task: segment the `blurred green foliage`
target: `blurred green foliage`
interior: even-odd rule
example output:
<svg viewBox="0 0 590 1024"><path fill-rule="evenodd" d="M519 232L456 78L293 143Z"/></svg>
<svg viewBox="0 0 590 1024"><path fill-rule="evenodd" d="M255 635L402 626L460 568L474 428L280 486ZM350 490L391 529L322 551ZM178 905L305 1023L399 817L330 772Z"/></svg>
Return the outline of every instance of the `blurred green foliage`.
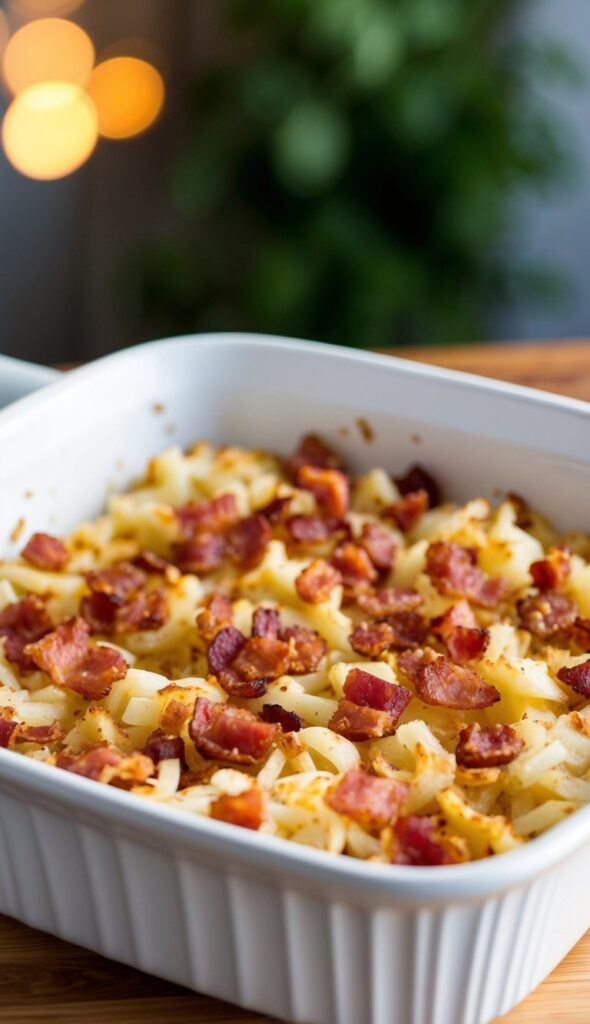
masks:
<svg viewBox="0 0 590 1024"><path fill-rule="evenodd" d="M571 66L560 50L522 41L513 24L528 0L255 0L227 0L225 19L241 55L195 81L190 128L170 178L176 226L143 251L139 271L142 318L152 331L187 331L195 329L255 329L369 347L468 340L485 336L489 308L531 285L546 291L549 282L536 271L512 267L505 240L515 190L548 183L560 175L565 165L556 129L534 98L535 80L571 74Z"/></svg>

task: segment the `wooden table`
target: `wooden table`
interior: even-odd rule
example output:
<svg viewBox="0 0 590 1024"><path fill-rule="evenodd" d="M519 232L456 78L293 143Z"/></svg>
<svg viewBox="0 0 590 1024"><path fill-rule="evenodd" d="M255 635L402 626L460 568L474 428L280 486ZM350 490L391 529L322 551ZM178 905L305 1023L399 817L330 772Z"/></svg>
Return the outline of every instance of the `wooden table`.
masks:
<svg viewBox="0 0 590 1024"><path fill-rule="evenodd" d="M31 1024L51 1021L60 1024L145 1024L190 1024L272 1024L269 1018L255 1015L135 971L35 931L0 916L0 1021ZM473 346L450 349L439 348L397 352L406 357L522 383L590 400L590 342L564 342L540 346ZM517 1008L503 1018L501 1024L589 1024L590 1008L587 991L590 978L590 932L551 975L550 977Z"/></svg>

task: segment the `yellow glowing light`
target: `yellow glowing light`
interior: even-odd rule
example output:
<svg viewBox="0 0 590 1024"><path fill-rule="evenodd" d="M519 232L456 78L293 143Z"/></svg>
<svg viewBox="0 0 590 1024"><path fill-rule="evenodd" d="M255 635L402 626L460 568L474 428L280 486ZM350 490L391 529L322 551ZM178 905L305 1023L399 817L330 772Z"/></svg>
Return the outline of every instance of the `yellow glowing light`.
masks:
<svg viewBox="0 0 590 1024"><path fill-rule="evenodd" d="M163 79L155 67L146 61L133 57L115 57L99 64L92 73L88 86L88 92L95 104L98 114L99 131L101 135L114 139L124 139L138 134L146 129L155 121L163 106L165 91Z"/></svg>
<svg viewBox="0 0 590 1024"><path fill-rule="evenodd" d="M51 81L71 82L82 86L88 81L94 62L94 48L91 40L82 28L72 22L57 18L44 18L29 23L20 28L8 42L4 55L3 65L4 77L9 88L15 94L35 83Z"/></svg>
<svg viewBox="0 0 590 1024"><path fill-rule="evenodd" d="M26 176L40 180L52 180L72 173L86 161L95 147L98 132L96 111L92 102L83 90L75 84L63 82L44 82L30 86L15 98L6 112L2 128L2 139L7 157L16 169Z"/></svg>
<svg viewBox="0 0 590 1024"><path fill-rule="evenodd" d="M10 0L10 5L13 10L24 17L31 18L46 16L62 16L70 13L80 7L84 0Z"/></svg>

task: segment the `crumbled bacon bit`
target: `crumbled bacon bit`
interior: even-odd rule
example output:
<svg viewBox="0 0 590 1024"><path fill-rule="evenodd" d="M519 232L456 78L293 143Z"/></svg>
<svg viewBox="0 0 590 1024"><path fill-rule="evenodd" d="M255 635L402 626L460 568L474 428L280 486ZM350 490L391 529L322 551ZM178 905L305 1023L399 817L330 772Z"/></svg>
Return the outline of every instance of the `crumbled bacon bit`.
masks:
<svg viewBox="0 0 590 1024"><path fill-rule="evenodd" d="M392 863L419 866L436 866L454 863L456 860L447 844L441 839L438 819L432 817L413 815L409 815L404 817L400 817L396 823L394 830L392 856Z"/></svg>
<svg viewBox="0 0 590 1024"><path fill-rule="evenodd" d="M295 587L300 598L307 603L317 604L327 600L331 592L341 581L341 577L339 571L323 559L316 559L299 574L295 581Z"/></svg>
<svg viewBox="0 0 590 1024"><path fill-rule="evenodd" d="M146 579L144 572L129 562L124 561L100 570L94 570L86 573L86 580L91 591L98 594L103 594L117 601L122 602L133 596L144 586Z"/></svg>
<svg viewBox="0 0 590 1024"><path fill-rule="evenodd" d="M25 651L27 645L39 640L53 628L52 623L43 600L34 593L19 601L8 604L0 613L0 636L4 638L4 648L7 659L14 664L23 672L35 671L36 666L33 660Z"/></svg>
<svg viewBox="0 0 590 1024"><path fill-rule="evenodd" d="M461 663L481 657L485 650L489 641L489 634L486 630L480 629L474 614L467 601L461 600L442 615L432 620L431 624L432 632L442 640L452 661Z"/></svg>
<svg viewBox="0 0 590 1024"><path fill-rule="evenodd" d="M257 510L259 514L263 516L271 525L275 525L282 520L292 500L292 495L282 497L277 497L261 508Z"/></svg>
<svg viewBox="0 0 590 1024"><path fill-rule="evenodd" d="M510 589L510 583L506 579L489 577L475 565L475 552L450 541L438 541L430 544L427 552L426 571L438 591L444 595L464 597L483 607L493 608L505 597Z"/></svg>
<svg viewBox="0 0 590 1024"><path fill-rule="evenodd" d="M573 639L578 647L583 651L586 652L590 651L590 618L577 617L574 623L571 634Z"/></svg>
<svg viewBox="0 0 590 1024"><path fill-rule="evenodd" d="M264 816L264 799L262 791L259 787L255 786L238 795L232 796L223 793L213 801L210 808L210 816L215 819L253 830L257 830L263 822Z"/></svg>
<svg viewBox="0 0 590 1024"><path fill-rule="evenodd" d="M17 723L13 721L14 711L13 707L2 707L0 710L0 747L8 748L13 746L15 737L14 735L17 728Z"/></svg>
<svg viewBox="0 0 590 1024"><path fill-rule="evenodd" d="M419 650L406 650L398 656L397 666L415 684L419 668L423 665L433 663L440 655L431 648L427 647Z"/></svg>
<svg viewBox="0 0 590 1024"><path fill-rule="evenodd" d="M252 636L261 637L270 637L274 639L279 639L280 623L279 615L276 609L271 608L259 607L254 612L252 623Z"/></svg>
<svg viewBox="0 0 590 1024"><path fill-rule="evenodd" d="M221 565L225 556L227 546L223 534L204 533L192 540L188 540L173 546L174 561L182 573L188 574L203 575L216 571Z"/></svg>
<svg viewBox="0 0 590 1024"><path fill-rule="evenodd" d="M319 543L323 543L331 537L344 536L348 537L352 534L350 527L346 520L331 518L326 519L316 515L306 515L298 514L288 518L285 525L292 541L302 545L313 545Z"/></svg>
<svg viewBox="0 0 590 1024"><path fill-rule="evenodd" d="M429 498L426 490L418 490L407 494L396 501L383 510L384 517L393 519L401 530L406 532L412 529L429 506Z"/></svg>
<svg viewBox="0 0 590 1024"><path fill-rule="evenodd" d="M566 596L555 591L545 591L537 595L531 596L517 602L517 608L521 625L536 636L545 639L573 626L578 616L576 605Z"/></svg>
<svg viewBox="0 0 590 1024"><path fill-rule="evenodd" d="M439 485L436 481L423 467L418 464L414 464L407 471L403 477L394 479L398 489L403 496L423 490L427 493L429 501L429 507L435 507L440 503L441 497Z"/></svg>
<svg viewBox="0 0 590 1024"><path fill-rule="evenodd" d="M219 631L225 627L232 625L233 615L232 604L227 596L218 591L214 591L206 597L204 608L198 613L196 621L198 629L202 637L207 640L212 640Z"/></svg>
<svg viewBox="0 0 590 1024"><path fill-rule="evenodd" d="M232 762L242 764L253 764L260 760L268 751L277 735L278 727L261 721L249 711L240 708L212 702L207 698L199 697L196 702L193 717L189 726L189 734L198 752L205 758Z"/></svg>
<svg viewBox="0 0 590 1024"><path fill-rule="evenodd" d="M301 717L294 712L286 709L279 704L268 703L264 704L259 716L263 722L279 725L284 733L291 733L300 731L303 721Z"/></svg>
<svg viewBox="0 0 590 1024"><path fill-rule="evenodd" d="M123 759L123 755L113 748L105 747L98 747L77 755L68 750L57 753L56 766L94 781L103 781L102 777L106 769L114 769L118 767Z"/></svg>
<svg viewBox="0 0 590 1024"><path fill-rule="evenodd" d="M107 695L115 681L125 676L128 668L127 662L119 652L109 647L89 647L89 627L82 618L73 618L62 623L54 630L35 643L27 645L25 651L39 668L48 673L55 684L72 689L88 700L99 700Z"/></svg>
<svg viewBox="0 0 590 1024"><path fill-rule="evenodd" d="M428 627L422 616L413 611L405 611L389 615L386 620L393 632L392 647L398 649L416 648L422 644L428 635Z"/></svg>
<svg viewBox="0 0 590 1024"><path fill-rule="evenodd" d="M325 641L317 632L302 626L296 625L281 629L280 638L289 644L289 658L288 673L297 675L314 672L327 652L327 645Z"/></svg>
<svg viewBox="0 0 590 1024"><path fill-rule="evenodd" d="M144 746L143 753L152 760L155 765L165 760L176 759L180 761L181 769L186 769L185 748L183 739L179 736L169 735L162 728L158 728L150 734Z"/></svg>
<svg viewBox="0 0 590 1024"><path fill-rule="evenodd" d="M416 673L415 683L418 695L423 702L428 704L463 710L489 707L501 699L501 695L496 688L485 682L482 678L469 668L452 664L441 655L433 661L419 666Z"/></svg>
<svg viewBox="0 0 590 1024"><path fill-rule="evenodd" d="M337 547L331 559L331 564L341 575L344 587L352 593L357 594L377 579L378 574L365 550L361 547L351 542L345 542Z"/></svg>
<svg viewBox="0 0 590 1024"><path fill-rule="evenodd" d="M229 528L226 535L229 556L243 569L251 569L258 565L263 556L271 536L271 531L268 521L261 514L253 514L240 520Z"/></svg>
<svg viewBox="0 0 590 1024"><path fill-rule="evenodd" d="M395 538L387 531L377 523L364 523L359 543L366 552L374 567L381 572L386 572L391 569L395 558L396 544Z"/></svg>
<svg viewBox="0 0 590 1024"><path fill-rule="evenodd" d="M122 602L104 593L94 593L83 598L80 605L80 613L93 632L108 634L123 634L160 628L166 620L167 614L166 596L163 590L155 589L151 591L142 591Z"/></svg>
<svg viewBox="0 0 590 1024"><path fill-rule="evenodd" d="M329 722L329 729L355 742L361 742L366 740L379 738L390 735L395 731L395 721L387 712L376 710L367 706L361 706L348 700L343 699L339 703Z"/></svg>
<svg viewBox="0 0 590 1024"><path fill-rule="evenodd" d="M590 697L590 659L585 662L569 667L564 666L558 671L557 675L558 679L568 685L577 693L586 698Z"/></svg>
<svg viewBox="0 0 590 1024"><path fill-rule="evenodd" d="M231 664L231 668L244 680L274 679L288 672L290 649L289 644L285 641L266 636L264 637L249 637Z"/></svg>
<svg viewBox="0 0 590 1024"><path fill-rule="evenodd" d="M354 651L366 657L378 657L381 653L390 648L393 644L395 636L393 628L388 622L361 622L355 626L349 638L350 645Z"/></svg>
<svg viewBox="0 0 590 1024"><path fill-rule="evenodd" d="M246 639L240 631L232 626L227 626L217 632L208 649L208 664L210 672L214 675L219 676L221 672L229 668L246 643Z"/></svg>
<svg viewBox="0 0 590 1024"><path fill-rule="evenodd" d="M343 690L344 698L360 706L370 707L376 710L386 712L396 723L412 699L412 693L401 685L387 681L369 672L355 667L348 672Z"/></svg>
<svg viewBox="0 0 590 1024"><path fill-rule="evenodd" d="M268 679L260 677L249 680L241 679L237 673L232 669L226 669L219 674L218 681L220 685L225 691L229 695L235 698L247 699L258 698L262 696L266 693L268 685Z"/></svg>
<svg viewBox="0 0 590 1024"><path fill-rule="evenodd" d="M226 493L211 499L189 504L174 509L176 516L180 524L182 534L187 540L199 535L208 535L222 532L240 518L236 496L232 493Z"/></svg>
<svg viewBox="0 0 590 1024"><path fill-rule="evenodd" d="M133 565L143 571L151 574L164 575L167 571L171 563L151 550L147 549L143 549L131 560Z"/></svg>
<svg viewBox="0 0 590 1024"><path fill-rule="evenodd" d="M296 483L300 469L304 466L312 466L320 468L332 469L337 468L340 464L338 457L329 449L318 435L312 433L304 436L301 440L295 453L285 461L285 470Z"/></svg>
<svg viewBox="0 0 590 1024"><path fill-rule="evenodd" d="M20 723L17 727L16 742L25 742L34 743L42 745L60 742L64 736L63 730L59 722L56 720L51 723L46 725L33 726L25 723Z"/></svg>
<svg viewBox="0 0 590 1024"><path fill-rule="evenodd" d="M334 790L326 794L325 801L331 809L350 818L371 830L379 830L396 819L406 797L409 788L405 783L395 780L375 777L362 770L352 769L343 776Z"/></svg>
<svg viewBox="0 0 590 1024"><path fill-rule="evenodd" d="M571 566L569 551L563 548L555 547L549 551L546 558L532 563L529 569L535 585L541 591L551 591L561 586L570 574Z"/></svg>
<svg viewBox="0 0 590 1024"><path fill-rule="evenodd" d="M360 608L371 617L380 618L400 612L412 611L419 607L423 600L422 596L413 589L400 589L392 587L388 587L379 590L369 589L361 591L357 597L357 602Z"/></svg>
<svg viewBox="0 0 590 1024"><path fill-rule="evenodd" d="M69 560L69 553L62 540L45 533L34 533L21 553L22 557L39 569L50 571L59 571L64 568Z"/></svg>
<svg viewBox="0 0 590 1024"><path fill-rule="evenodd" d="M461 730L455 756L458 765L467 768L483 768L500 766L510 763L524 749L524 743L511 726L504 724L497 724L486 727L474 723Z"/></svg>
<svg viewBox="0 0 590 1024"><path fill-rule="evenodd" d="M343 518L348 512L350 497L350 486L349 479L342 471L335 469L324 469L305 464L299 471L297 477L297 482L299 486L312 492L320 508L329 516L339 519Z"/></svg>

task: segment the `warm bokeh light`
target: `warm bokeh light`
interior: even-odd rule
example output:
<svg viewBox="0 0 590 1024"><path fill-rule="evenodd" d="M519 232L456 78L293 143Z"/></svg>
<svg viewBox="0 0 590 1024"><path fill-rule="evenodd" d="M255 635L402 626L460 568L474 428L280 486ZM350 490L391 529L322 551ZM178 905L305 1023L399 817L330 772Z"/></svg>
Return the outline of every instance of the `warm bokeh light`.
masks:
<svg viewBox="0 0 590 1024"><path fill-rule="evenodd" d="M17 13L27 18L45 17L52 16L59 17L72 12L81 6L84 0L10 0L10 7Z"/></svg>
<svg viewBox="0 0 590 1024"><path fill-rule="evenodd" d="M16 169L26 176L41 180L50 180L65 176L80 167L92 153L97 140L97 115L93 103L79 85L63 82L44 82L30 86L15 98L5 114L2 130L2 139L7 157Z"/></svg>
<svg viewBox="0 0 590 1024"><path fill-rule="evenodd" d="M9 41L5 50L3 63L4 79L14 95L36 83L50 81L72 82L82 86L88 81L94 62L94 48L91 40L82 28L72 22L57 18L43 18L29 23L20 28Z"/></svg>
<svg viewBox="0 0 590 1024"><path fill-rule="evenodd" d="M162 109L165 92L162 76L156 68L146 61L132 57L115 57L99 64L92 73L88 86L88 92L96 105L100 134L111 139L124 139L141 133L153 123Z"/></svg>

